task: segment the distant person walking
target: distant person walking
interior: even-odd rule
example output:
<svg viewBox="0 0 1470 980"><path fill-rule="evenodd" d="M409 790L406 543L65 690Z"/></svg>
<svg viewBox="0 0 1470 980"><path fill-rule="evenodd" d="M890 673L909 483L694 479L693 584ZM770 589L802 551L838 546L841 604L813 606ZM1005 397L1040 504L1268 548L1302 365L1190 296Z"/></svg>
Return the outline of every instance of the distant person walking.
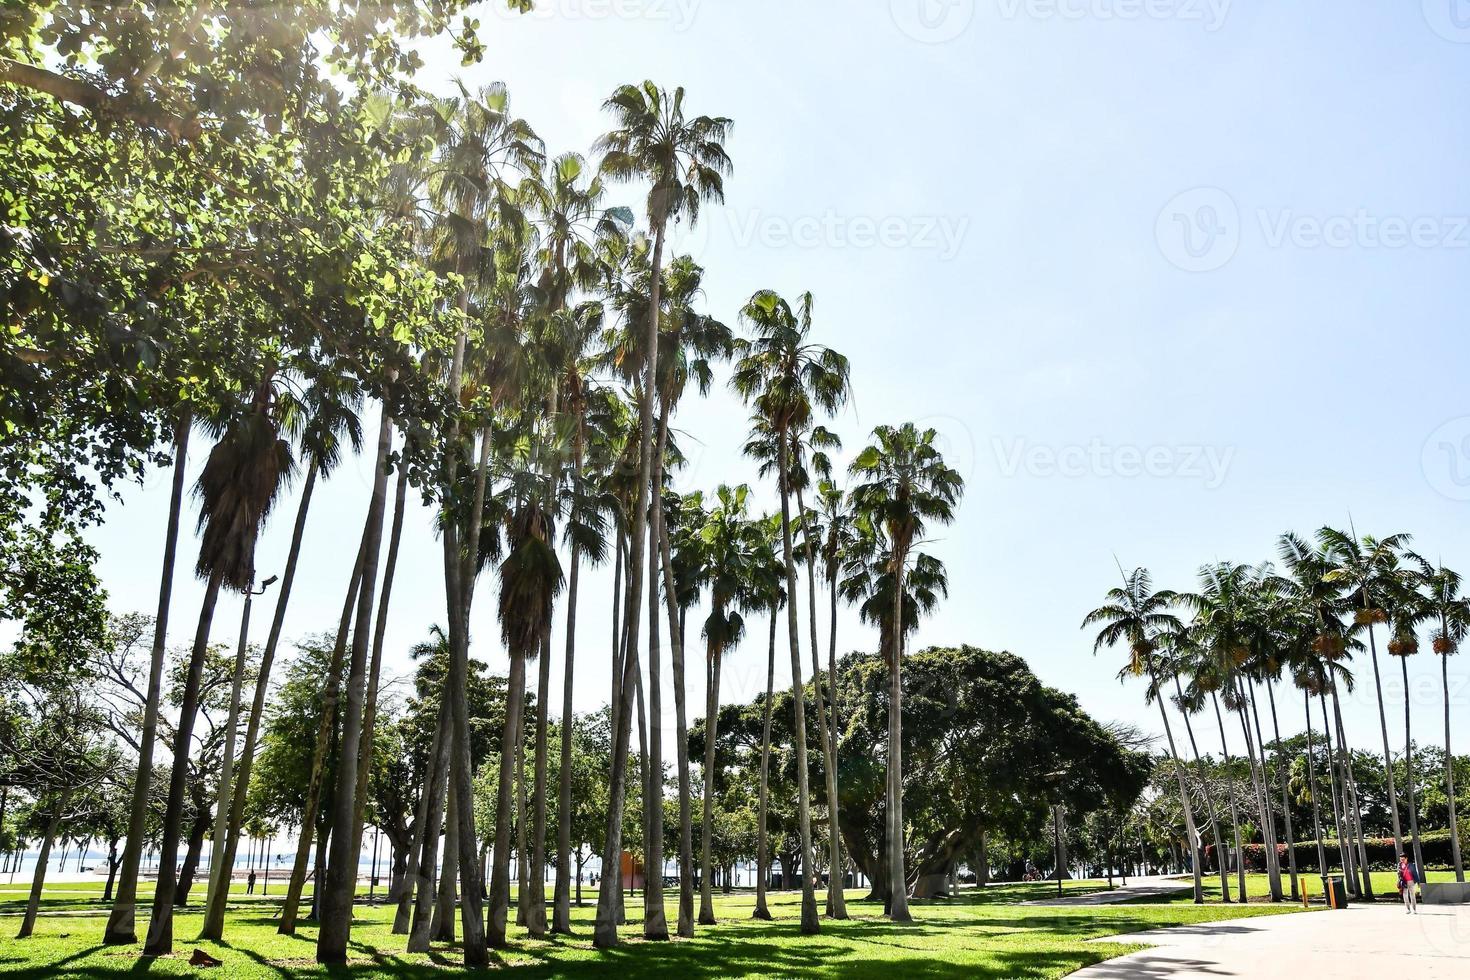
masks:
<svg viewBox="0 0 1470 980"><path fill-rule="evenodd" d="M1418 896L1418 887L1421 880L1421 874L1416 865L1412 864L1406 855L1400 857L1397 873L1397 885L1403 899L1407 914L1417 914Z"/></svg>
<svg viewBox="0 0 1470 980"><path fill-rule="evenodd" d="M256 883L256 873L254 869L251 869L248 876L247 883L247 895L253 895Z"/></svg>

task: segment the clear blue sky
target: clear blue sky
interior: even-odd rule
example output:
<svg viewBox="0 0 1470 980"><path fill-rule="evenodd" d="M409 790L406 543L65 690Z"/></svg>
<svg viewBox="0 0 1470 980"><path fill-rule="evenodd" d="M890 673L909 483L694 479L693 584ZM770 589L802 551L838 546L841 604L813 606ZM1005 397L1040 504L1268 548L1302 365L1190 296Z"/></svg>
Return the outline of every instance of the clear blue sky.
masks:
<svg viewBox="0 0 1470 980"><path fill-rule="evenodd" d="M553 152L586 149L608 123L598 106L618 84L644 79L687 87L689 109L734 117L728 202L684 243L706 265L709 309L733 321L740 302L757 288L815 292L819 338L850 355L857 400L833 425L857 449L875 424L913 420L937 427L969 487L957 520L931 547L949 565L953 596L919 632L918 645L966 642L1022 654L1045 681L1076 692L1096 715L1156 728L1157 716L1114 678L1117 658L1094 658L1078 623L1127 565L1148 564L1160 586L1190 588L1201 562L1271 558L1279 532L1353 520L1361 532L1412 531L1417 548L1470 572L1470 400L1465 396L1470 249L1466 92L1470 90L1470 10L1449 0L1389 4L1204 0L871 0L798 4L760 0L559 0L522 19L481 8L489 54L464 76L471 85L501 79ZM360 464L320 490L287 635L333 628L369 486ZM112 508L96 538L116 610L153 608L167 474ZM723 388L677 418L694 463L680 478L683 490L756 479L739 452L746 414ZM445 609L437 545L420 510L409 522L388 644L391 671ZM606 698L609 580L605 571L584 580L577 708L590 709ZM750 698L764 680L763 626L726 665L726 698ZM1438 666L1426 651L1413 665L1419 738L1438 738ZM295 499L283 504L261 544L261 575L280 571ZM1364 686L1347 707L1352 742L1377 745L1367 665ZM474 655L504 669L490 601L477 603ZM201 589L182 575L170 639L188 641ZM1470 739L1468 666L1457 663L1456 717ZM447 87L457 62L431 47L425 79ZM844 613L841 647L872 649L872 634ZM232 641L238 606L222 604L216 636ZM263 638L269 606L258 611L255 636ZM560 684L560 613L554 683Z"/></svg>

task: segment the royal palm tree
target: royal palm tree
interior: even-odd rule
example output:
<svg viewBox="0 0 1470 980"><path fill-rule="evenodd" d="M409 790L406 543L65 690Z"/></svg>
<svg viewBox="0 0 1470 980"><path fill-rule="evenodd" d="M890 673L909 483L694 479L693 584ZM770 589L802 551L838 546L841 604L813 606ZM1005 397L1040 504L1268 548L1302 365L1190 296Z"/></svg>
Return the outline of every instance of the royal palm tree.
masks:
<svg viewBox="0 0 1470 980"><path fill-rule="evenodd" d="M1306 641L1306 652L1322 662L1324 670L1314 692L1322 704L1325 718L1326 703L1336 689L1332 674L1351 678L1351 673L1342 661L1357 641L1344 626L1341 617L1345 607L1340 582L1330 553L1290 531L1279 538L1278 552L1293 584L1296 602L1312 626ZM1334 802L1334 815L1340 830L1345 822L1350 834L1344 859L1350 890L1372 900L1371 877L1367 872L1366 847L1360 824L1354 824L1353 814L1338 810L1335 771L1342 769L1342 757L1331 755L1331 730L1324 725L1324 741L1329 747L1328 774ZM1343 780L1345 794L1355 792L1349 766ZM1355 840L1357 845L1357 860L1350 856ZM1361 878L1355 873L1360 864L1363 870Z"/></svg>
<svg viewBox="0 0 1470 980"><path fill-rule="evenodd" d="M938 435L933 428L920 431L912 422L898 427L880 426L873 431L873 442L854 459L849 469L858 483L851 491L852 508L883 534L889 544L895 603L889 675L887 840L891 889L890 919L897 922L913 921L908 909L903 844L902 787L902 676L904 580L915 545L923 540L929 526L950 524L964 487L961 476L946 464L935 443Z"/></svg>
<svg viewBox="0 0 1470 980"><path fill-rule="evenodd" d="M254 548L259 531L295 466L288 442L281 437L275 394L275 369L264 371L247 404L216 423L218 437L196 485L202 534L196 572L207 583L182 696L173 749L174 757L159 852L159 871L144 954L165 955L171 952L177 852L187 785L190 751L214 609L220 591L224 586L242 592L252 587L254 576Z"/></svg>
<svg viewBox="0 0 1470 980"><path fill-rule="evenodd" d="M1445 790L1448 806L1452 858L1457 881L1464 882L1465 876L1458 831L1451 737L1450 688L1448 678L1448 658L1456 653L1470 626L1470 602L1462 593L1462 582L1459 574L1441 564L1433 565L1414 555L1420 587L1424 592L1426 620L1430 623L1433 651L1440 656L1444 712Z"/></svg>
<svg viewBox="0 0 1470 980"><path fill-rule="evenodd" d="M1202 701L1197 690L1194 697L1186 696L1182 680L1190 664L1198 662L1200 656L1195 634L1187 624L1178 630L1159 634L1155 654L1160 678L1167 677L1172 681L1175 693L1171 699L1183 720L1202 797L1206 805L1213 843L1215 847L1223 902L1231 902L1228 864L1224 859L1224 840L1221 835L1215 799L1193 727L1192 716L1202 710ZM1145 703L1150 704L1163 694L1150 684L1145 690ZM1125 665L1118 673L1118 681L1126 681L1131 674L1131 666Z"/></svg>
<svg viewBox="0 0 1470 980"><path fill-rule="evenodd" d="M1399 662L1403 686L1406 790L1409 821L1409 831L1414 863L1420 868L1425 867L1417 814L1418 802L1413 753L1411 699L1407 666L1408 658L1419 651L1418 629L1431 615L1428 598L1419 591L1421 580L1411 567L1400 567L1395 559L1391 559L1383 571L1382 603L1389 616L1390 639L1386 646L1387 653Z"/></svg>
<svg viewBox="0 0 1470 980"><path fill-rule="evenodd" d="M644 366L639 412L639 460L629 559L629 599L625 628L629 641L621 669L618 715L609 778L609 809L603 868L616 868L620 862L623 807L626 794L626 767L636 678L639 674L637 642L645 561L645 543L655 448L654 401L657 377L664 239L672 222L697 223L703 201L723 202L723 182L731 167L723 145L732 124L725 117L685 116L683 87L669 92L646 80L641 86L622 85L603 105L615 118L615 127L596 141L595 150L603 154L600 172L613 181L647 180L650 185L645 211L652 240ZM619 876L607 873L601 881L593 943L601 949L617 945L615 902ZM646 938L667 938L666 925L659 936L662 914L661 899L653 921L645 921Z"/></svg>
<svg viewBox="0 0 1470 980"><path fill-rule="evenodd" d="M1359 541L1355 535L1324 526L1317 533L1319 543L1333 565L1324 579L1350 588L1356 607L1355 622L1366 629L1374 676L1383 752L1383 758L1396 857L1403 855L1403 841L1396 783L1393 768L1376 646L1375 626L1388 621L1388 613L1382 604L1385 597L1379 592L1390 589L1389 579L1396 553L1408 544L1409 535L1393 534L1381 539L1366 535Z"/></svg>
<svg viewBox="0 0 1470 980"><path fill-rule="evenodd" d="M1094 652L1126 643L1128 650L1127 670L1133 677L1145 676L1156 691L1159 685L1156 653L1160 634L1179 631L1182 624L1170 610L1178 601L1179 596L1167 590L1154 591L1149 571L1141 566L1125 577L1123 585L1109 590L1106 603L1087 614L1081 627L1101 626L1094 645ZM1190 853L1195 904L1204 902L1198 834L1195 827L1193 808L1184 778L1184 768L1177 750L1163 699L1157 698L1179 793Z"/></svg>

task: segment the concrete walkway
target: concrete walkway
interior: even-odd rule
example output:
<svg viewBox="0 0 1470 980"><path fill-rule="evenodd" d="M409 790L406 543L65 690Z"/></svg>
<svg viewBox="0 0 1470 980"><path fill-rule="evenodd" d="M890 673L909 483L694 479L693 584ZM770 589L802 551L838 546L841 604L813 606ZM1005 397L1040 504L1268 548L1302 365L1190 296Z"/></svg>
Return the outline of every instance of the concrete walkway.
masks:
<svg viewBox="0 0 1470 980"><path fill-rule="evenodd" d="M1124 978L1175 978L1179 980L1218 980L1222 977L1283 978L1331 977L1335 980L1358 978L1411 977L1417 980L1470 977L1470 907L1423 906L1418 916L1408 916L1399 904L1383 904L1232 920L1113 937L1105 941L1149 943L1155 948L1117 958L1071 974L1073 980L1120 980Z"/></svg>

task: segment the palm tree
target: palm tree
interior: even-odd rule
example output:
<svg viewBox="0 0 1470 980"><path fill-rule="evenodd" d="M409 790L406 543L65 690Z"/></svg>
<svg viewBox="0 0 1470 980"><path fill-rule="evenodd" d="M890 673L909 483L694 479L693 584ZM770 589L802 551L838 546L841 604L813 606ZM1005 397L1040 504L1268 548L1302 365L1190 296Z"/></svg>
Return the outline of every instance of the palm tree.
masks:
<svg viewBox="0 0 1470 980"><path fill-rule="evenodd" d="M845 551L840 592L848 602L858 604L859 617L864 623L878 628L880 654L887 665L896 662L894 650L902 648L904 638L916 631L922 618L932 612L948 594L947 570L937 558L919 551L912 551L909 565L902 575L896 575L892 544L883 525L874 523L873 514L857 513L853 521L853 533ZM873 880L874 890L885 896L885 911L891 911L895 890L903 892L907 884L902 868L890 865L891 852L886 847L879 863L880 874L886 878Z"/></svg>
<svg viewBox="0 0 1470 980"><path fill-rule="evenodd" d="M509 170L527 171L545 157L543 148L531 127L511 114L505 86L496 83L472 94L461 86L459 98L437 101L439 158L430 174L429 186L440 216L437 248L443 265L466 280L456 302L461 315L467 315L476 286L482 295L501 285L498 274L506 265L495 252L509 244L518 254L510 263L513 276L521 272L527 233L504 175ZM460 520L445 520L442 537L451 659L445 693L449 703L449 755L457 799L467 803L457 808L458 863L463 895L479 895L481 888L473 807L467 804L473 795L466 696L469 611L481 556L480 548L491 433L482 432L472 488L460 499L446 499L450 513L460 513L468 501L468 525L461 540ZM461 902L465 966L480 967L488 962L485 929L478 900ZM516 372L497 371L493 350L471 375L491 405L504 399ZM450 419L442 485L446 496L460 488L461 416L455 412ZM452 399L460 400L465 385L467 334L459 330L447 379ZM489 311L487 327L496 334L513 333L515 328ZM519 291L513 281L500 297L514 297ZM513 339L498 346L514 350Z"/></svg>
<svg viewBox="0 0 1470 980"><path fill-rule="evenodd" d="M687 256L678 256L668 265L659 294L663 307L658 351L657 414L651 483L656 489L664 486L666 464L679 458L669 450L671 417L692 381L701 395L707 394L713 378L712 362L729 359L734 349L733 334L724 323L696 309L703 296L703 268ZM635 388L641 383L635 368L645 362L642 330L629 328L646 322L651 268L644 263L648 253L640 247L630 254L631 283L619 283L612 300L622 314L624 329L609 332L603 363ZM652 508L650 549L654 551L655 580L661 578L676 677L683 674L684 649L671 561L665 562L667 528L661 502ZM662 865L662 809L649 807L648 864ZM678 935L693 935L692 882L681 876ZM645 932L666 933L666 924L659 919L662 899L661 882L650 882L648 901L655 908L645 920ZM660 664L652 657L649 666L650 711L660 712ZM649 741L650 767L661 772L661 734L655 726ZM684 688L675 680L676 717L685 717ZM687 752L680 752L685 769L679 776L687 784ZM655 595L649 616L657 616ZM685 861L681 826L681 864ZM650 637L656 635L651 622Z"/></svg>
<svg viewBox="0 0 1470 980"><path fill-rule="evenodd" d="M1397 792L1393 769L1376 647L1375 626L1388 621L1388 613L1381 605L1383 597L1378 590L1390 588L1385 580L1396 553L1409 542L1407 534L1393 534L1381 539L1366 535L1359 541L1354 535L1324 526L1317 533L1318 540L1334 566L1325 577L1326 581L1348 585L1355 594L1358 605L1354 621L1367 630L1380 722L1384 763L1396 857L1404 853Z"/></svg>
<svg viewBox="0 0 1470 980"><path fill-rule="evenodd" d="M321 897L321 924L317 946L317 962L345 965L352 918L352 906L359 870L358 836L353 820L357 812L356 795L367 686L368 650L372 632L375 592L387 493L388 458L392 442L392 422L386 399L381 410L375 471L363 544L363 563L349 660L347 694L336 769L337 782L330 819L329 860Z"/></svg>
<svg viewBox="0 0 1470 980"><path fill-rule="evenodd" d="M811 295L805 293L800 302L801 316L774 291L764 290L753 295L740 314L754 335L741 343L741 355L730 384L755 411L758 428L776 437L776 472L781 503L783 561L786 566L788 600L788 636L792 666L794 730L797 765L798 817L801 838L803 878L802 933L813 934L820 930L812 881L813 856L805 722L805 699L801 665L795 565L790 508L793 476L796 472L796 438L811 427L816 410L831 414L846 401L850 373L846 358L832 349L809 342Z"/></svg>
<svg viewBox="0 0 1470 980"><path fill-rule="evenodd" d="M1196 690L1193 697L1187 697L1181 679L1190 664L1198 662L1199 653L1195 633L1185 624L1178 630L1158 635L1157 663L1160 677L1167 676L1172 680L1175 692L1172 700L1184 723L1202 798L1206 803L1212 837L1217 856L1217 867L1221 882L1222 900L1226 903L1231 902L1228 864L1224 859L1224 840L1221 835L1215 801L1190 718L1202 709L1201 691ZM1145 703L1149 704L1162 695L1150 685L1145 692ZM1124 681L1131 673L1131 668L1126 666L1118 672L1119 682Z"/></svg>
<svg viewBox="0 0 1470 980"><path fill-rule="evenodd" d="M768 828L771 731L773 715L776 639L779 612L787 600L784 564L776 554L775 542L779 534L779 517L771 515L756 522L758 550L752 561L751 592L751 606L766 613L768 620L767 679L763 709L760 774L757 807L757 868L756 901L751 917L766 920L772 919L767 903L767 889L770 878L770 853Z"/></svg>
<svg viewBox="0 0 1470 980"><path fill-rule="evenodd" d="M104 944L112 945L136 943L136 888L145 837L165 661L167 628L170 608L187 457L187 446L193 419L192 409L182 409L175 422L173 436L174 460L161 577L143 718L138 743L138 763L131 797L128 826L115 894L103 937Z"/></svg>
<svg viewBox="0 0 1470 980"><path fill-rule="evenodd" d="M254 576L254 547L259 530L295 465L288 442L280 438L274 383L275 369L265 370L244 410L218 421L218 438L195 488L200 504L201 545L195 571L207 584L184 688L173 748L174 759L160 845L159 872L145 949L145 955L165 955L171 952L177 852L184 805L191 744L215 603L222 586L243 592L251 587Z"/></svg>
<svg viewBox="0 0 1470 980"><path fill-rule="evenodd" d="M705 116L686 118L682 86L671 93L646 80L641 86L623 85L603 104L615 117L615 128L599 138L594 149L603 154L601 170L610 180L648 180L650 187L645 210L653 241L643 376L639 416L639 455L638 480L633 509L626 632L630 642L622 666L620 701L609 782L609 814L603 861L604 868L617 867L620 860L623 807L626 794L626 769L635 683L639 673L637 646L654 449L654 400L657 378L664 243L670 222L696 222L704 200L723 201L723 180L731 168L723 145L731 126L729 119ZM615 903L618 877L609 873L601 881L593 943L601 949L617 945ZM649 926L657 923L645 925L645 936L660 938Z"/></svg>
<svg viewBox="0 0 1470 980"><path fill-rule="evenodd" d="M1390 639L1386 651L1400 663L1404 697L1405 766L1408 810L1413 856L1416 867L1425 867L1418 824L1411 720L1411 699L1407 667L1408 658L1419 651L1417 629L1431 615L1428 598L1419 591L1420 578L1411 568L1399 568L1395 559L1383 571L1382 603L1389 616Z"/></svg>
<svg viewBox="0 0 1470 980"><path fill-rule="evenodd" d="M308 512L318 478L328 479L342 461L344 449L355 453L361 448L362 434L360 416L363 389L346 376L326 374L314 378L301 397L282 395L282 427L294 436L308 463L302 486L290 544L268 638L261 657L237 775L231 788L227 823L223 836L223 859L211 862L211 886L201 937L219 940L223 935L228 889L219 886L227 878L224 869L232 868L241 829L263 712L275 655L283 631L285 616L294 584ZM222 815L225 811L222 793L219 807Z"/></svg>
<svg viewBox="0 0 1470 980"><path fill-rule="evenodd" d="M499 614L502 636L511 660L507 691L507 708L500 763L496 827L490 894L490 943L503 946L510 886L509 867L511 808L515 768L522 754L513 750L521 743L521 718L525 695L525 663L539 655L550 633L554 602L565 581L554 541L555 489L534 459L529 466L510 475L506 557L500 567ZM527 923L534 935L544 931L544 903L538 920L535 909L528 908ZM533 875L544 875L544 867L531 868ZM524 823L525 816L522 810L516 823ZM540 769L544 770L544 744Z"/></svg>
<svg viewBox="0 0 1470 980"><path fill-rule="evenodd" d="M1293 584L1275 573L1270 563L1264 563L1256 569L1256 595L1255 614L1259 625L1255 635L1255 653L1249 668L1252 680L1265 686L1276 748L1275 765L1287 842L1295 841L1287 778L1287 766L1283 764L1282 753L1283 747L1274 690L1284 668L1293 662L1304 647L1304 639L1311 635L1310 620L1294 601ZM1290 897L1295 901L1299 896L1298 870L1295 846L1287 850L1290 878ZM1262 739L1262 760L1264 765L1265 745Z"/></svg>
<svg viewBox="0 0 1470 980"><path fill-rule="evenodd" d="M899 427L879 426L873 432L874 441L851 462L851 474L861 482L851 490L852 508L888 539L894 587L893 641L891 646L888 733L888 793L887 828L891 901L889 915L896 923L913 921L908 910L903 845L902 789L902 676L904 580L914 545L923 540L926 529L933 524L947 525L953 521L955 508L963 491L963 479L947 464L934 444L938 434L932 428L920 431L912 422Z"/></svg>
<svg viewBox="0 0 1470 980"><path fill-rule="evenodd" d="M793 431L789 436L791 469L786 482L795 494L798 516L795 526L802 544L800 559L807 569L808 603L814 699L823 754L825 787L829 816L829 882L826 912L832 918L848 918L839 870L841 866L840 810L835 749L835 720L829 725L823 694L823 683L817 625L816 578L818 541L822 534L814 513L807 510L804 493L811 483L811 469L823 480L829 480L832 473L827 451L841 448L840 438L822 426L808 424L803 431ZM759 474L764 478L776 472L780 464L781 439L758 415L753 421L752 435L745 447L745 454L761 461ZM809 297L803 297L802 320L809 323L811 306Z"/></svg>
<svg viewBox="0 0 1470 980"><path fill-rule="evenodd" d="M625 208L603 208L604 184L598 175L587 176L587 165L581 156L569 153L556 157L545 169L537 167L521 185L528 211L542 233L534 259L541 272L537 281L548 313L550 348L543 356L557 374L556 396L565 426L570 429L571 459L563 480L564 537L570 549L567 591L567 620L558 799L558 842L551 930L570 934L572 771L573 728L571 724L576 638L576 615L581 562L584 557L597 566L606 558L606 539L602 531L605 503L596 494L586 472L588 400L592 395L586 371L590 345L602 325L602 304L589 302L570 310L571 295L595 287L603 269L597 251L598 242L625 234L633 215Z"/></svg>
<svg viewBox="0 0 1470 980"><path fill-rule="evenodd" d="M665 597L672 596L672 611L669 627L673 657L673 679L675 688L677 777L679 802L679 873L680 891L677 930L680 936L692 936L694 919L693 894L692 804L685 688L685 625L688 609L698 601L703 587L705 560L700 531L705 521L702 493L696 492L682 496L669 491L664 494L663 507L654 509Z"/></svg>
<svg viewBox="0 0 1470 980"><path fill-rule="evenodd" d="M759 527L748 517L749 486L731 487L722 485L717 489L715 505L707 512L698 533L705 564L703 578L710 591L710 612L701 629L706 642L707 684L703 810L700 875L701 895L698 923L714 925L712 881L713 806L715 787L715 755L723 657L744 639L745 623L742 611L759 605L752 586L759 571L760 541Z"/></svg>
<svg viewBox="0 0 1470 980"><path fill-rule="evenodd" d="M1230 760L1219 700L1239 717L1251 780L1251 786L1264 843L1271 899L1278 902L1281 897L1279 871L1275 858L1275 841L1269 806L1258 771L1248 715L1250 707L1242 682L1242 673L1255 654L1259 630L1256 605L1256 581L1253 569L1245 565L1219 562L1200 569L1201 592L1182 597L1196 612L1195 628L1204 658L1194 666L1195 681L1203 693L1209 693L1221 731L1222 753L1228 767ZM1238 870L1242 901L1246 901L1243 850ZM1236 812L1233 779L1229 784L1233 817Z"/></svg>
<svg viewBox="0 0 1470 980"><path fill-rule="evenodd" d="M1335 689L1332 674L1350 678L1351 674L1341 662L1355 641L1344 628L1340 617L1344 606L1332 559L1324 548L1316 547L1294 533L1287 532L1279 540L1279 554L1293 584L1296 602L1310 624L1305 651L1324 662L1324 675L1316 684L1315 692L1323 705L1324 717L1326 700ZM1347 826L1352 831L1344 857L1344 868L1349 879L1349 889L1372 900L1371 877L1367 872L1366 848L1360 825L1355 828L1350 814L1346 814ZM1334 764L1330 749L1332 732L1324 725L1324 739L1329 747L1329 784L1334 798L1334 818L1341 824L1337 802L1335 768L1341 768L1341 756ZM1344 792L1353 788L1350 766L1344 776ZM1358 862L1350 856L1354 840L1357 844ZM1355 872L1358 864L1364 869L1360 879Z"/></svg>
<svg viewBox="0 0 1470 980"><path fill-rule="evenodd" d="M1431 632L1433 650L1441 659L1442 688L1444 697L1445 763L1445 789L1448 806L1452 857L1457 881L1463 882L1465 878L1458 832L1451 738L1450 701L1448 675L1448 658L1456 653L1470 626L1470 600L1461 594L1462 583L1459 574L1441 564L1433 566L1419 556L1413 556L1418 566L1419 586L1424 591L1426 620L1433 624Z"/></svg>
<svg viewBox="0 0 1470 980"><path fill-rule="evenodd" d="M1134 676L1147 676L1150 684L1157 690L1159 685L1156 655L1160 634L1178 631L1182 625L1176 616L1168 611L1180 598L1167 590L1153 591L1150 573L1141 566L1125 577L1123 586L1108 590L1106 603L1087 614L1082 624L1083 628L1101 624L1093 652L1127 643L1129 655L1127 671ZM1198 835L1195 826L1190 798L1184 779L1184 769L1175 745L1171 727L1163 699L1157 698L1179 792L1190 852L1194 884L1194 902L1201 905L1204 901Z"/></svg>

